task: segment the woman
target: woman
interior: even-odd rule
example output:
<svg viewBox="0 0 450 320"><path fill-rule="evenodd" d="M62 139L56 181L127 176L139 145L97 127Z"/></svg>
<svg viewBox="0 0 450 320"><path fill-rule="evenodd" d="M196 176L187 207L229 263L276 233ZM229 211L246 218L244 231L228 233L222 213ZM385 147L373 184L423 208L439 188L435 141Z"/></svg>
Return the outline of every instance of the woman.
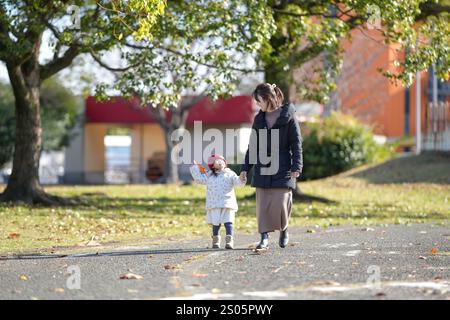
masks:
<svg viewBox="0 0 450 320"><path fill-rule="evenodd" d="M287 246L289 240L288 225L292 209L292 189L295 189L296 179L300 176L302 169L302 155L301 132L298 122L295 117L295 108L289 103L283 104L284 97L282 91L275 85L265 83L257 86L252 95L256 103L261 109L255 117L252 128L256 131L255 142L251 139L250 144L255 143L257 153L252 182L252 186L256 188L256 209L258 225L258 230L261 235L261 239L256 249L268 249L268 233L280 230L279 246L283 248ZM241 167L241 179L246 178L248 172L254 165L248 160L253 158L249 156L250 146L246 154L244 163ZM278 169L275 174L268 175L261 172L262 168L271 166L272 160L275 167L278 162ZM271 138L274 134L274 130L278 130L277 150L271 150ZM262 155L266 154L271 160L268 164L260 159L260 148L264 149L266 144L267 152L262 151ZM264 134L263 129L267 130L267 143L263 144L262 138ZM273 161L276 156L278 161Z"/></svg>

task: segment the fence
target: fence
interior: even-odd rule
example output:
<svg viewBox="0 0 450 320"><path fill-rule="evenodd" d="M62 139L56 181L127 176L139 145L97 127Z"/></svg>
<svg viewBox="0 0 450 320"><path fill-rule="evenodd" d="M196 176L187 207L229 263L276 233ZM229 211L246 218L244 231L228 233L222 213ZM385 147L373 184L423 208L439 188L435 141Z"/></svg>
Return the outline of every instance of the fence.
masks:
<svg viewBox="0 0 450 320"><path fill-rule="evenodd" d="M423 150L434 151L450 151L450 106L448 101L440 101L436 103L429 103L425 110L425 117L423 139L422 137Z"/></svg>

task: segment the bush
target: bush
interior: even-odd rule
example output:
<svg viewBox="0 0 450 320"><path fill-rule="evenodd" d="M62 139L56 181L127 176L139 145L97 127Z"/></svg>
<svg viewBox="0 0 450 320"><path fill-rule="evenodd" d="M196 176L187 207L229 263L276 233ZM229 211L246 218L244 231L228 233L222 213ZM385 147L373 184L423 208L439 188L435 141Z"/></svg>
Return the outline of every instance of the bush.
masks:
<svg viewBox="0 0 450 320"><path fill-rule="evenodd" d="M304 131L303 146L304 169L302 175L304 179L316 179L333 175L363 164L384 160L392 154L388 147L379 145L375 143L372 131L361 123L355 118L349 115L334 113L319 123L308 123Z"/></svg>

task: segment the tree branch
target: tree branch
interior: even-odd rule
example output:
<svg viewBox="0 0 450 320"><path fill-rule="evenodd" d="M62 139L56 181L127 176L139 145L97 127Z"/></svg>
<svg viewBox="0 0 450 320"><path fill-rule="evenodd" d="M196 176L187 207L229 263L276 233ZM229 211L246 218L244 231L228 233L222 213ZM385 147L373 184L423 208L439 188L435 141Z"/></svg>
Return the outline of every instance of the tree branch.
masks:
<svg viewBox="0 0 450 320"><path fill-rule="evenodd" d="M72 62L81 52L80 47L76 44L72 44L61 57L59 57L44 65L41 65L41 79L44 80L50 77L58 72L63 69L69 66Z"/></svg>
<svg viewBox="0 0 450 320"><path fill-rule="evenodd" d="M126 67L112 67L102 61L101 58L96 55L92 49L90 52L90 54L95 61L102 67L110 71L115 72L124 72L132 68L136 67L140 65L141 61L139 61L134 64L130 65Z"/></svg>
<svg viewBox="0 0 450 320"><path fill-rule="evenodd" d="M143 50L147 50L158 49L166 51L176 55L184 57L185 55L181 52L177 51L177 50L161 46L155 47L153 48L129 43L125 43L125 46L136 49ZM259 72L264 72L264 69L244 69L233 67L229 67L230 70L246 73ZM191 61L204 66L211 68L217 68L217 66L212 64L196 60L197 59L191 59Z"/></svg>

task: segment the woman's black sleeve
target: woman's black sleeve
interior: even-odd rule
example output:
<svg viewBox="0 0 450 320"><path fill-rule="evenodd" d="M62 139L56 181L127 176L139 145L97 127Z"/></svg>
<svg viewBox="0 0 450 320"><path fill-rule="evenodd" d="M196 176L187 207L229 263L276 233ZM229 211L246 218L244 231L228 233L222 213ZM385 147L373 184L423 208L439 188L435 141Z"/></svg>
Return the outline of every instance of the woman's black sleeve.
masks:
<svg viewBox="0 0 450 320"><path fill-rule="evenodd" d="M302 144L302 139L300 127L298 122L295 118L290 120L289 125L289 142L292 153L292 163L291 172L302 172L303 165Z"/></svg>

